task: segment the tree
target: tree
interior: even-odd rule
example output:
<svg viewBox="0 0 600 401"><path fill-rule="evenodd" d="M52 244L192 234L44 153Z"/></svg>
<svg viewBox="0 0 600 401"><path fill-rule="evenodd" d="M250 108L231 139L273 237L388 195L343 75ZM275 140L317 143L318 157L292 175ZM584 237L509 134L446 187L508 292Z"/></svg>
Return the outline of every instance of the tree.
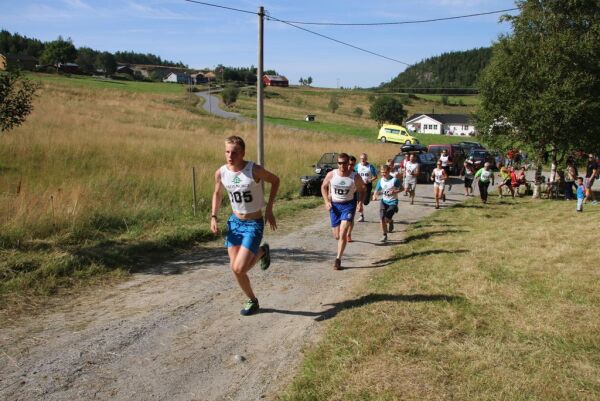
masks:
<svg viewBox="0 0 600 401"><path fill-rule="evenodd" d="M93 73L95 70L96 59L98 54L98 52L90 48L84 47L78 49L77 57L75 61L79 66L82 71L89 73Z"/></svg>
<svg viewBox="0 0 600 401"><path fill-rule="evenodd" d="M54 65L61 63L73 62L77 56L77 51L70 38L65 41L60 35L57 40L49 42L46 44L40 58L40 64L50 64Z"/></svg>
<svg viewBox="0 0 600 401"><path fill-rule="evenodd" d="M306 83L309 87L312 84L313 80L311 76L310 76L306 79Z"/></svg>
<svg viewBox="0 0 600 401"><path fill-rule="evenodd" d="M486 142L501 149L516 148L526 148L537 162L536 178L538 183L544 158L549 152L555 168L569 152L578 149L600 150L600 136L598 132L600 125L600 10L596 0L524 0L517 3L522 12L518 16L503 17L511 22L513 32L500 38L494 46L491 62L482 74L479 84L481 95L481 104L477 114L477 127Z"/></svg>
<svg viewBox="0 0 600 401"><path fill-rule="evenodd" d="M100 69L104 70L105 77L115 73L117 66L116 60L113 54L108 52L102 52L97 55L96 62L96 66Z"/></svg>
<svg viewBox="0 0 600 401"><path fill-rule="evenodd" d="M371 119L375 120L379 126L386 122L400 125L403 120L407 116L407 112L404 110L401 102L395 98L387 95L383 95L375 99L371 105L369 110Z"/></svg>
<svg viewBox="0 0 600 401"><path fill-rule="evenodd" d="M341 102L336 94L332 94L330 100L328 104L328 109L333 113L334 113L338 110L341 105Z"/></svg>
<svg viewBox="0 0 600 401"><path fill-rule="evenodd" d="M38 86L38 85L24 78L18 73L13 73L9 72L0 74L0 132L7 131L23 123L26 117L33 109L32 101Z"/></svg>
<svg viewBox="0 0 600 401"><path fill-rule="evenodd" d="M221 92L223 102L228 106L236 102L240 91L238 87L234 86L228 86L223 89L222 94Z"/></svg>

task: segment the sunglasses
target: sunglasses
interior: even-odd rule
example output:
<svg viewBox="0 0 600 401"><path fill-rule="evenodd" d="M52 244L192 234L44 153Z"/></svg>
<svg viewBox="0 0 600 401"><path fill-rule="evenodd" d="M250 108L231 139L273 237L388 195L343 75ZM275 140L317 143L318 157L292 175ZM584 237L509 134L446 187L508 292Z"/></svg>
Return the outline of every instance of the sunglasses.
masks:
<svg viewBox="0 0 600 401"><path fill-rule="evenodd" d="M340 165L345 165L350 163L347 161L338 161L337 164Z"/></svg>

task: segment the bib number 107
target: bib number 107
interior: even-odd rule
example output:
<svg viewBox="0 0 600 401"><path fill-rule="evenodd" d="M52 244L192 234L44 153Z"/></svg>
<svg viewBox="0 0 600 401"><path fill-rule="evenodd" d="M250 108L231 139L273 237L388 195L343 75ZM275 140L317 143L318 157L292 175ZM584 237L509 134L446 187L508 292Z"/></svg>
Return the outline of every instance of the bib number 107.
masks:
<svg viewBox="0 0 600 401"><path fill-rule="evenodd" d="M346 195L351 191L348 189L334 188L334 191L336 195Z"/></svg>
<svg viewBox="0 0 600 401"><path fill-rule="evenodd" d="M231 202L239 203L243 202L248 203L252 202L253 197L250 191L246 191L242 192L230 192L229 195Z"/></svg>

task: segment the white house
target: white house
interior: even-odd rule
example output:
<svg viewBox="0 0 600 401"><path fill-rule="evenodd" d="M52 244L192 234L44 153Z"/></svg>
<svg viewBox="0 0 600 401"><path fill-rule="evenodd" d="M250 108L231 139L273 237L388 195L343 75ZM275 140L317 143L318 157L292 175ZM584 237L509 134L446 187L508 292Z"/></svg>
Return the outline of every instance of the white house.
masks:
<svg viewBox="0 0 600 401"><path fill-rule="evenodd" d="M163 82L180 83L188 84L190 81L190 77L188 74L180 72L170 72L163 80Z"/></svg>
<svg viewBox="0 0 600 401"><path fill-rule="evenodd" d="M449 135L472 136L476 134L474 125L469 116L461 114L414 114L406 120L405 125L409 131L414 132L428 134L444 134Z"/></svg>

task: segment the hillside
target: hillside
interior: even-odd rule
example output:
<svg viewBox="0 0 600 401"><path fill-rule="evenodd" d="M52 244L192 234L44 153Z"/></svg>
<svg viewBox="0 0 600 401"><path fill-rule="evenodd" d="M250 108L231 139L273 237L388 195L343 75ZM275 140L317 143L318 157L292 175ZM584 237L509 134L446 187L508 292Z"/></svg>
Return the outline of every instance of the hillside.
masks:
<svg viewBox="0 0 600 401"><path fill-rule="evenodd" d="M449 90L442 91L428 88L475 88L478 76L484 67L488 64L492 54L492 47L452 52L426 59L408 68L388 83L380 85L380 89L407 92L406 88L419 88L421 93L427 88L429 93L462 93L471 91Z"/></svg>

